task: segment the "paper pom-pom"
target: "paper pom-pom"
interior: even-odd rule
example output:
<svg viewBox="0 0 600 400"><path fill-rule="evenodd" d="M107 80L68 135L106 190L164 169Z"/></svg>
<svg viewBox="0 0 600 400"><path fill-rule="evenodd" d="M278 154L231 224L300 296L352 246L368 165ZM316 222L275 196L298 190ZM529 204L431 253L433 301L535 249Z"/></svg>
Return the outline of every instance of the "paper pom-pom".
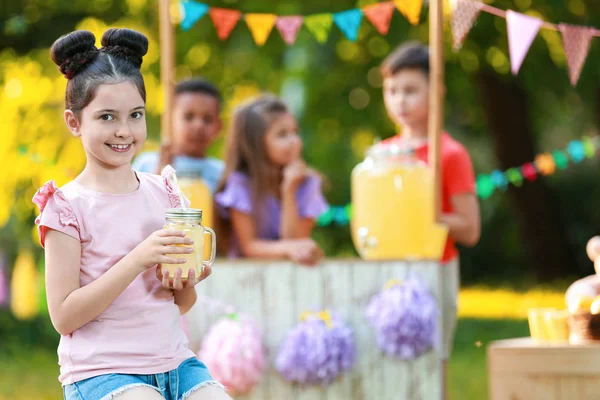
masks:
<svg viewBox="0 0 600 400"><path fill-rule="evenodd" d="M326 311L317 313L305 313L302 318L303 322L297 325L287 336L275 361L276 368L287 381L293 382L304 385L328 385L340 375L353 367L356 357L356 348L354 336L351 329L341 318Z"/></svg>
<svg viewBox="0 0 600 400"><path fill-rule="evenodd" d="M215 323L204 338L198 357L205 363L209 370L213 379L223 384L231 395L245 394L251 391L259 381L265 369L265 351L260 333L254 322L248 317L234 314Z"/></svg>
<svg viewBox="0 0 600 400"><path fill-rule="evenodd" d="M436 301L427 288L420 280L413 277L403 282L391 281L383 289L370 300L366 312L366 316L376 335L377 344L385 353L404 360L414 359L430 349L434 344L435 340L437 320L439 311Z"/></svg>

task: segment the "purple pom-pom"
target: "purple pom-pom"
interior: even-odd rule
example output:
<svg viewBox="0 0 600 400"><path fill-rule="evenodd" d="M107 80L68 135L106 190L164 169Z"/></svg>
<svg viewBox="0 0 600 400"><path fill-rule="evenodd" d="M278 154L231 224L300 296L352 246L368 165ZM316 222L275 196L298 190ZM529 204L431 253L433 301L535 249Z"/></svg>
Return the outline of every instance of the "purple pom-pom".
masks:
<svg viewBox="0 0 600 400"><path fill-rule="evenodd" d="M433 347L435 340L436 329L439 312L436 300L425 285L414 276L399 284L395 284L388 288L385 288L371 299L366 310L366 316L376 335L377 344L385 353L407 361L416 358Z"/></svg>
<svg viewBox="0 0 600 400"><path fill-rule="evenodd" d="M350 327L340 318L327 312L311 313L289 333L284 342L275 361L276 368L284 377L288 381L306 385L327 385L336 379L340 374L351 369L356 361L356 349L354 336Z"/></svg>

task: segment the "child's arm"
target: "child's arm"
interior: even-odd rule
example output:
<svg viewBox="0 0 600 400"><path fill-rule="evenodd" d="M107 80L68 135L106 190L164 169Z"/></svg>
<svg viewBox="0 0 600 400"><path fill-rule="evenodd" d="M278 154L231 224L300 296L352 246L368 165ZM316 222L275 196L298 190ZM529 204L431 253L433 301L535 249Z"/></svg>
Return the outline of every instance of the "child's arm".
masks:
<svg viewBox="0 0 600 400"><path fill-rule="evenodd" d="M62 335L68 335L94 319L107 309L110 305L140 273L158 263L181 263L182 259L168 257L164 255L190 252L182 246L171 246L175 244L189 244L190 239L184 237L184 233L175 231L157 231L149 237L97 279L85 286L80 286L80 268L81 246L80 242L66 234L50 229L46 234L45 242L47 298L50 316L55 329Z"/></svg>
<svg viewBox="0 0 600 400"><path fill-rule="evenodd" d="M239 243L242 252L245 257L252 258L280 259L287 258L300 263L312 265L316 263L323 255L322 251L311 238L297 239L265 240L256 237L256 230L253 218L249 215L235 210L231 210L231 219L233 230Z"/></svg>
<svg viewBox="0 0 600 400"><path fill-rule="evenodd" d="M281 204L282 208L281 213L281 221L280 230L282 239L289 239L306 238L310 237L315 224L313 219L300 217L296 194L297 186L284 186L281 191L282 197Z"/></svg>
<svg viewBox="0 0 600 400"><path fill-rule="evenodd" d="M175 304L179 307L180 313L182 316L189 311L194 305L197 300L197 293L194 287L187 287L180 290L174 290L174 300Z"/></svg>
<svg viewBox="0 0 600 400"><path fill-rule="evenodd" d="M298 188L307 177L308 172L306 165L302 159L298 159L284 168L284 178L281 187L281 204L282 208L281 212L280 233L282 239L294 239L310 237L315 224L314 220L307 218L302 218L299 214L299 209L297 199L297 194Z"/></svg>
<svg viewBox="0 0 600 400"><path fill-rule="evenodd" d="M465 193L453 196L451 199L454 209L454 213L441 214L440 221L448 226L449 234L456 242L465 246L473 247L478 243L481 231L480 222L479 204L476 195L472 193Z"/></svg>

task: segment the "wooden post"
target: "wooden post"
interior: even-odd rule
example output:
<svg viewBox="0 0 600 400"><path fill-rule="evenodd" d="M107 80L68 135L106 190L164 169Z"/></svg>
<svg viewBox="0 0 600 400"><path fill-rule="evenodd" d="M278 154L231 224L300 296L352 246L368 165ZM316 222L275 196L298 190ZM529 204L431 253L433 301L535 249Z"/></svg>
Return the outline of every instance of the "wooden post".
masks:
<svg viewBox="0 0 600 400"><path fill-rule="evenodd" d="M434 208L437 221L441 213L441 175L440 142L441 132L443 128L444 104L444 61L443 38L443 0L430 0L429 20L430 54L430 96L428 129L429 143L429 164L433 170L434 184Z"/></svg>
<svg viewBox="0 0 600 400"><path fill-rule="evenodd" d="M170 140L172 128L172 108L174 93L175 69L175 51L174 28L171 19L170 10L171 0L159 0L159 17L160 43L161 83L163 87L164 97L164 108L161 120L161 141L164 143Z"/></svg>

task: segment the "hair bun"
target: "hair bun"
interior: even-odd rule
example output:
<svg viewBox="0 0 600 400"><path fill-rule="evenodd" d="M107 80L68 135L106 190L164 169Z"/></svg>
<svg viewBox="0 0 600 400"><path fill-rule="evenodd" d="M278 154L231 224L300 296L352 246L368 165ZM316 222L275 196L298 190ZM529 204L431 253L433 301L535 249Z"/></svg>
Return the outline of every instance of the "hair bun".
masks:
<svg viewBox="0 0 600 400"><path fill-rule="evenodd" d="M58 65L61 72L69 80L80 71L91 61L97 56L98 50L95 46L95 36L90 32L86 30L78 30L62 36L54 42L50 50L52 60Z"/></svg>
<svg viewBox="0 0 600 400"><path fill-rule="evenodd" d="M101 50L102 51L116 57L126 60L139 69L142 65L143 57L148 51L148 40L146 36L134 30L123 28L124 29L111 28L104 33L101 40L102 47Z"/></svg>

